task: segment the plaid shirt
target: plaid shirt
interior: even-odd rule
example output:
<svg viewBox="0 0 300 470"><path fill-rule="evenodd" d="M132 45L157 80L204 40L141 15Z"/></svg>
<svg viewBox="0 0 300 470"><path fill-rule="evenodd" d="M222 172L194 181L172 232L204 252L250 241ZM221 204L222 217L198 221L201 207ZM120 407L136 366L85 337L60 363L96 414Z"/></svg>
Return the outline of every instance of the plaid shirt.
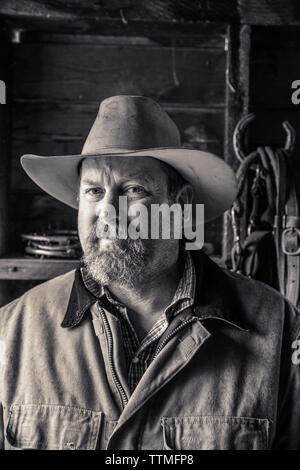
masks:
<svg viewBox="0 0 300 470"><path fill-rule="evenodd" d="M192 258L189 252L184 253L184 267L183 272L172 301L146 335L141 342L139 340L129 318L126 306L120 303L105 286L100 285L92 278L84 267L81 268L82 279L87 289L95 296L102 301L106 299L105 305L105 309L108 314L115 314L120 322L127 369L128 383L132 393L147 368L152 361L159 339L167 328L173 317L194 303L195 283L195 270Z"/></svg>

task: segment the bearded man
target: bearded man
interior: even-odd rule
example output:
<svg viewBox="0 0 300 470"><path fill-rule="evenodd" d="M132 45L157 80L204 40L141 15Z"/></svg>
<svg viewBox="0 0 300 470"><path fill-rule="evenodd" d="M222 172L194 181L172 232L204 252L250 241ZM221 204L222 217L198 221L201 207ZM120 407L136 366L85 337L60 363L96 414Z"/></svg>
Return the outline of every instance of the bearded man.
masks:
<svg viewBox="0 0 300 470"><path fill-rule="evenodd" d="M0 394L1 409L0 442L3 449L103 449L186 450L209 449L294 449L300 446L300 370L297 349L300 326L299 312L275 290L263 284L232 273L216 265L200 250L187 250L183 241L174 236L175 226L168 237L148 237L112 236L116 228L127 229L135 220L137 206L144 208L148 216L145 225L152 226L151 209L156 205L204 205L205 220L213 219L229 208L235 198L236 186L234 174L224 161L209 153L181 148L178 129L161 107L149 98L134 96L116 96L104 100L80 155L43 157L34 155L22 156L22 165L30 177L48 193L78 210L78 227L83 253L82 261L77 269L37 286L0 310L1 371ZM120 206L120 197L126 197L126 224L121 227L124 210ZM193 215L183 221L195 227L201 222Z"/></svg>

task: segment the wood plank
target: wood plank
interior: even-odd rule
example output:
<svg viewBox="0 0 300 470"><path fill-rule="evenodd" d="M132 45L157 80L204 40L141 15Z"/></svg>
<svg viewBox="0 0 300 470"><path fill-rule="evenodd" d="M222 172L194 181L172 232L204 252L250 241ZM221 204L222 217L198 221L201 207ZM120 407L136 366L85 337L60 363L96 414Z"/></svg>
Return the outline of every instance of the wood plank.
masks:
<svg viewBox="0 0 300 470"><path fill-rule="evenodd" d="M242 23L254 25L288 25L294 23L300 23L300 12L296 2L293 0L278 0L274 1L266 0L239 0L238 3L239 7L238 8L241 18Z"/></svg>
<svg viewBox="0 0 300 470"><path fill-rule="evenodd" d="M5 36L1 33L0 36L0 69L1 73L0 78L2 82L1 91L0 120L0 153L1 157L0 174L0 256L7 251L9 244L9 232L8 213L9 209L8 205L9 197L9 181L10 159L10 138L11 124L10 107L7 103L11 100L11 79L10 75L11 53L11 48L9 43Z"/></svg>
<svg viewBox="0 0 300 470"><path fill-rule="evenodd" d="M0 153L1 157L0 174L0 257L9 250L11 237L9 232L13 230L10 225L9 220L11 206L9 204L9 189L10 153L10 106L7 104L0 104ZM5 98L4 102L9 103L11 99L11 79L10 74L11 46L5 35L1 31L0 40L0 67L1 73L0 78L4 83L4 89L6 96L1 98ZM4 305L7 301L7 287L5 282L0 282L0 304Z"/></svg>
<svg viewBox="0 0 300 470"><path fill-rule="evenodd" d="M8 258L0 258L0 279L13 280L46 280L65 273L74 269L78 266L79 260L55 260L37 259L21 257L10 257Z"/></svg>
<svg viewBox="0 0 300 470"><path fill-rule="evenodd" d="M243 114L247 114L249 105L249 65L251 38L251 26L242 26L230 25L228 32L228 50L226 76L227 79L226 94L225 131L225 159L234 170L237 170L239 163L234 154L233 141L233 135L235 127L237 123ZM231 266L231 252L233 244L233 236L231 222L230 211L227 211L224 215L222 256L224 265Z"/></svg>
<svg viewBox="0 0 300 470"><path fill-rule="evenodd" d="M300 24L300 17L298 5L294 0L278 0L271 2L267 0L219 0L200 0L196 2L192 0L142 0L138 1L124 0L116 0L101 2L96 2L92 0L58 0L54 2L50 0L2 0L0 7L0 14L6 21L15 26L21 25L25 28L51 30L57 30L62 27L67 30L80 31L93 30L96 26L100 27L109 21L111 29L113 20L130 29L134 24L143 22L147 20L155 25L164 23L169 26L195 25L206 22L239 23L253 25L277 25Z"/></svg>
<svg viewBox="0 0 300 470"><path fill-rule="evenodd" d="M17 31L15 35L12 31L11 40L16 43L36 43L59 44L81 44L104 45L119 45L123 46L127 45L132 46L155 47L159 46L170 47L185 47L201 49L212 48L218 48L224 50L226 35L226 26L216 23L203 25L197 30L197 34L181 35L175 36L155 35L150 37L142 36L117 36L93 34L94 35L84 34L65 34L30 31Z"/></svg>
<svg viewBox="0 0 300 470"><path fill-rule="evenodd" d="M152 47L109 45L45 44L15 44L13 48L13 80L14 99L28 99L75 103L92 103L116 94L141 94L164 102L187 103L200 106L202 105L219 106L223 105L225 100L224 93L225 52L219 48L203 49L193 49L182 47Z"/></svg>
<svg viewBox="0 0 300 470"><path fill-rule="evenodd" d="M188 25L192 30L201 23L213 22L255 25L300 25L300 15L298 5L294 0L278 0L271 2L267 0L216 0L200 0L196 2L192 0L141 0L137 2L129 0L115 0L102 2L74 0L22 0L2 0L0 7L0 14L9 25L33 30L56 31L63 29L70 31L92 31L110 29L110 34L119 32L122 26L123 32L138 28L143 24L143 29L147 32L147 22L153 25L155 30L163 26L164 31L184 30Z"/></svg>
<svg viewBox="0 0 300 470"><path fill-rule="evenodd" d="M2 0L0 7L0 13L3 17L16 20L27 19L27 23L33 25L42 20L46 26L54 22L60 22L65 25L74 27L79 25L84 28L100 20L120 19L125 25L134 21L148 20L171 23L178 22L197 22L216 21L227 22L238 18L236 0L199 0L195 2L191 0L142 0L138 1L122 0L115 0L102 2L74 0L34 0Z"/></svg>
<svg viewBox="0 0 300 470"><path fill-rule="evenodd" d="M94 17L88 19L81 17L74 21L65 20L65 18L57 19L51 18L50 22L47 18L31 18L27 16L19 16L17 17L5 16L4 22L6 30L11 31L13 36L19 43L19 38L22 37L23 32L28 32L36 34L62 34L78 34L110 36L135 36L167 38L181 37L184 38L199 35L199 32L208 31L217 27L224 28L226 24L223 19L219 24L192 21L186 22L165 22L149 20L135 20L124 22L121 17L115 19Z"/></svg>
<svg viewBox="0 0 300 470"><path fill-rule="evenodd" d="M226 101L225 124L225 159L236 171L238 163L234 154L233 141L232 139L235 127L242 115L248 113L249 103L249 65L251 28L248 26L237 27L239 26L229 26L228 43L228 50L226 72Z"/></svg>

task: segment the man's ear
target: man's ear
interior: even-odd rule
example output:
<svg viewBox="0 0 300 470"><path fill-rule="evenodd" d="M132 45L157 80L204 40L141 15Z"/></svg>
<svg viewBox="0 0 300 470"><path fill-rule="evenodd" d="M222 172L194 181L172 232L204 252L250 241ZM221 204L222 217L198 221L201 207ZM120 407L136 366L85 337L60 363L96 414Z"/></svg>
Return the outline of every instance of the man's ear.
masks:
<svg viewBox="0 0 300 470"><path fill-rule="evenodd" d="M77 189L76 200L77 204L79 204L80 192L80 179L79 181L79 185L78 183Z"/></svg>
<svg viewBox="0 0 300 470"><path fill-rule="evenodd" d="M182 208L184 208L184 204L192 204L194 200L194 189L191 185L187 183L178 191L175 202L180 204Z"/></svg>

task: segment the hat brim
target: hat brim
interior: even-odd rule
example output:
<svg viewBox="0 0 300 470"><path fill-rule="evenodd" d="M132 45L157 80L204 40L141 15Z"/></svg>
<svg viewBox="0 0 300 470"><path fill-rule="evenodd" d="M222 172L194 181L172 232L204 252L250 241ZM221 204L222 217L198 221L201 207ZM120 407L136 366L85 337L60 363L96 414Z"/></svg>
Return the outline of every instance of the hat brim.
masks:
<svg viewBox="0 0 300 470"><path fill-rule="evenodd" d="M230 207L236 196L237 186L234 172L224 160L210 153L194 149L178 148L157 148L131 151L113 148L115 149L104 149L93 155L43 156L28 154L21 156L21 163L24 170L34 182L50 195L73 208L78 209L77 199L79 178L78 165L82 159L99 158L107 156L120 155L133 158L144 156L152 157L162 161L172 166L182 175L184 179L192 185L195 191L195 203L204 204L204 211L205 221L213 219L220 215Z"/></svg>

